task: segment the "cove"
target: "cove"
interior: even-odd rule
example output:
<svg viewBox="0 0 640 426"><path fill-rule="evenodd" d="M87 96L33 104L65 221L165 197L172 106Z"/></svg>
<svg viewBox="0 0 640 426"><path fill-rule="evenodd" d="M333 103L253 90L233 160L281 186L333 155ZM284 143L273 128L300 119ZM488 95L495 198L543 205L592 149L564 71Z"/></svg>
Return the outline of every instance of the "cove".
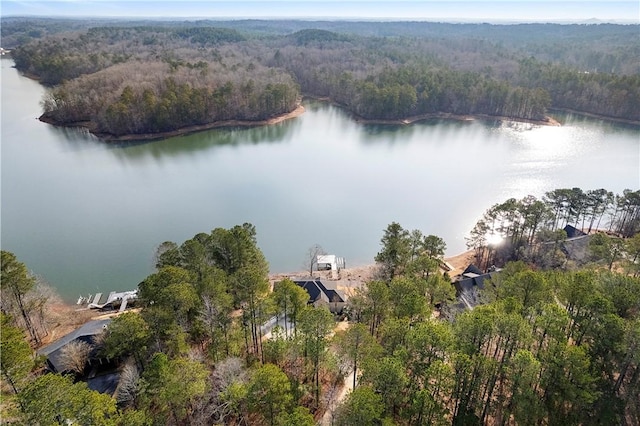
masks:
<svg viewBox="0 0 640 426"><path fill-rule="evenodd" d="M153 253L159 243L169 240L180 243L198 233L251 221L257 227L258 241L274 273L302 270L306 250L317 242L329 252L345 257L347 266L372 263L384 228L394 220L406 228L440 236L446 241L449 255L465 250L465 237L488 206L511 197L541 196L547 191L560 187L603 188L619 193L640 187L640 128L566 114L553 114L564 126L555 127L489 120L433 120L404 125L379 125L356 123L347 112L327 103L306 101L304 115L272 126L218 129L142 144L105 144L82 129L58 128L38 121L44 89L39 83L19 75L10 59L1 59L1 245L56 288L66 301L74 301L80 294L132 289L153 270Z"/></svg>

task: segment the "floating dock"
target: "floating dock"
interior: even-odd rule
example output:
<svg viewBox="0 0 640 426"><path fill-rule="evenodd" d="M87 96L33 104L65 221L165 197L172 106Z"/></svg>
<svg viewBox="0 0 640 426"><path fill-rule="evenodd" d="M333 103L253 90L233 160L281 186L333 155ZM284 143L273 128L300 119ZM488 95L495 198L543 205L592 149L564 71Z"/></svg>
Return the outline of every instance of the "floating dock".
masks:
<svg viewBox="0 0 640 426"><path fill-rule="evenodd" d="M100 303L103 293L96 293L94 296L90 295L86 297L81 295L78 299L77 305L86 305L86 308L90 309L109 310L115 310L117 307L120 313L127 309L128 302L137 300L137 290L130 291L120 292L111 291L104 303Z"/></svg>

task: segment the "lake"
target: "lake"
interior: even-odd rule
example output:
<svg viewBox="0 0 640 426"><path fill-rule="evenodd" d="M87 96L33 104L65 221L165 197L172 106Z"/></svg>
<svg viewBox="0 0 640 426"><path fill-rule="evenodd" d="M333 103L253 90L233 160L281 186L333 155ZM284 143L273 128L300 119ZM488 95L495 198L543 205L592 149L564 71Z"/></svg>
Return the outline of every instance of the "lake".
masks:
<svg viewBox="0 0 640 426"><path fill-rule="evenodd" d="M320 244L326 251L346 258L347 266L373 263L385 227L394 220L406 228L440 236L447 242L449 256L465 250L465 237L487 208L510 197L541 196L546 191L561 187L604 188L619 193L640 187L640 129L572 115L556 115L563 124L562 128L496 121L429 121L403 126L359 124L347 112L326 103L305 102L306 112L300 117L269 127L220 129L143 144L106 145L81 129L57 128L38 121L44 88L36 82L19 75L10 59L1 60L1 245L57 289L64 299L72 302L81 294L132 289L153 270L154 249L164 241L182 242L198 233L249 222L257 226L258 242L274 272L303 271L305 254L313 244Z"/></svg>

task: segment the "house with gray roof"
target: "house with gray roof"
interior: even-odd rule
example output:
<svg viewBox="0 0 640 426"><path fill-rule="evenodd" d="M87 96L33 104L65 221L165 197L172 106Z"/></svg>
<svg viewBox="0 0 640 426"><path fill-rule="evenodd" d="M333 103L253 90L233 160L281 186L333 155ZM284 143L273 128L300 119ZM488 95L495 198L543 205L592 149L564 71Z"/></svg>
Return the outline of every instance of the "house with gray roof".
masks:
<svg viewBox="0 0 640 426"><path fill-rule="evenodd" d="M485 282L495 276L495 274L500 271L496 270L486 273L484 273L474 265L469 265L457 279L453 281L457 297L464 307L471 309L481 303L479 299L479 291L485 289Z"/></svg>
<svg viewBox="0 0 640 426"><path fill-rule="evenodd" d="M309 299L308 303L317 307L320 306L325 306L333 313L341 313L345 305L345 298L335 289L328 288L327 285L320 280L316 279L314 280L294 280L293 282L307 291L309 295Z"/></svg>
<svg viewBox="0 0 640 426"><path fill-rule="evenodd" d="M88 322L76 330L66 335L52 343L37 350L38 355L46 356L47 360L47 368L53 372L62 373L66 371L62 361L62 357L65 347L76 340L85 342L92 345L95 336L101 334L108 326L112 319L102 319ZM93 362L101 362L94 349L90 355L89 360L89 365Z"/></svg>

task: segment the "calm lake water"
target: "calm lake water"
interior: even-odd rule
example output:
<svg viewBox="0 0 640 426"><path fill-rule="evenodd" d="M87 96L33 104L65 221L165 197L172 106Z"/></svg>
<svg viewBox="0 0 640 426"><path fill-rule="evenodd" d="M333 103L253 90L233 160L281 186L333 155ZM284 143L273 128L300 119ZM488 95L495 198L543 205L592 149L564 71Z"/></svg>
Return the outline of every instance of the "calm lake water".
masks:
<svg viewBox="0 0 640 426"><path fill-rule="evenodd" d="M75 301L79 294L132 289L152 271L152 257L157 244L169 240L180 243L198 233L251 221L257 228L259 243L274 273L301 270L307 249L317 242L329 252L346 258L347 266L372 263L384 229L391 221L446 239L449 255L465 250L465 237L486 208L509 197L540 196L546 191L561 187L606 188L615 192L640 188L640 129L562 114L563 127L546 127L491 121L432 121L405 126L364 125L353 121L345 111L324 103L305 102L306 112L301 117L270 127L216 130L144 144L106 145L83 130L57 128L37 121L45 88L17 73L11 60L3 59L1 65L1 249L14 252L31 270L52 284L66 300Z"/></svg>

